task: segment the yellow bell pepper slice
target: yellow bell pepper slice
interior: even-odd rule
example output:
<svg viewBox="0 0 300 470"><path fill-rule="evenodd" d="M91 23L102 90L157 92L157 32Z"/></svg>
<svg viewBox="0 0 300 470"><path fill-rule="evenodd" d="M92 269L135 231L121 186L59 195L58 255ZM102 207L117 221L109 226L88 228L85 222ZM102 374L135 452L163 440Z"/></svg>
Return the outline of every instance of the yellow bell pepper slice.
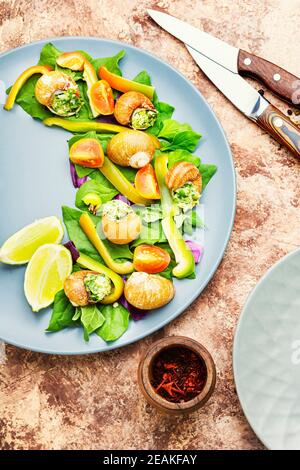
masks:
<svg viewBox="0 0 300 470"><path fill-rule="evenodd" d="M98 78L94 68L92 64L87 60L86 59L84 63L83 74L83 78L86 82L87 86L87 94L92 114L94 118L100 115L100 111L98 111L93 102L91 95L91 89L94 84L98 82Z"/></svg>
<svg viewBox="0 0 300 470"><path fill-rule="evenodd" d="M193 255L191 251L186 244L180 232L176 226L174 219L177 210L172 198L169 190L166 184L166 177L168 170L168 158L167 154L157 155L155 162L155 171L161 195L161 202L163 214L162 227L165 235L174 254L177 265L173 269L172 274L178 278L183 278L187 277L193 273L195 268L195 263Z"/></svg>
<svg viewBox="0 0 300 470"><path fill-rule="evenodd" d="M95 121L75 121L57 117L49 117L44 120L43 124L47 126L57 126L74 133L85 133L90 131L94 131L98 133L118 133L123 131L128 130L128 128L120 125L111 124L107 123L103 123Z"/></svg>
<svg viewBox="0 0 300 470"><path fill-rule="evenodd" d="M122 275L129 274L134 270L133 263L129 261L119 263L114 260L113 259L98 234L95 226L91 218L88 213L84 212L79 219L79 223L82 229L90 241L99 253L108 267L115 272Z"/></svg>
<svg viewBox="0 0 300 470"><path fill-rule="evenodd" d="M21 73L21 74L17 79L13 85L9 93L4 105L4 109L9 110L13 108L16 99L19 92L23 86L30 77L35 74L44 74L52 70L52 67L50 66L35 65L30 67Z"/></svg>
<svg viewBox="0 0 300 470"><path fill-rule="evenodd" d="M111 280L114 287L112 293L105 297L101 302L103 304L109 304L113 303L118 300L121 296L123 292L124 288L124 283L122 277L120 276L110 269L97 261L82 253L80 255L76 262L78 264L82 267L99 273L107 275Z"/></svg>
<svg viewBox="0 0 300 470"><path fill-rule="evenodd" d="M99 75L101 79L106 80L113 89L120 91L124 93L131 91L141 92L145 95L150 99L153 100L155 89L153 86L142 84L125 78L117 75L109 71L105 66L101 66L98 71L98 75Z"/></svg>
<svg viewBox="0 0 300 470"><path fill-rule="evenodd" d="M154 202L153 200L147 199L141 196L137 191L118 168L114 164L108 157L105 157L103 165L99 169L100 172L113 184L115 188L129 200L135 204L140 205L148 205Z"/></svg>

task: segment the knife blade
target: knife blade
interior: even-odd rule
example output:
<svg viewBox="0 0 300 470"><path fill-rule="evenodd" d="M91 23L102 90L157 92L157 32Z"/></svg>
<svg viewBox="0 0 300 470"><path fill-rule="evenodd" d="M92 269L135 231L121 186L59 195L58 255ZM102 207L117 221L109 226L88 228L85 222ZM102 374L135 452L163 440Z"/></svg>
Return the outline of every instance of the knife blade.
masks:
<svg viewBox="0 0 300 470"><path fill-rule="evenodd" d="M186 44L234 73L238 73L237 65L239 49L236 48L219 39L192 26L185 22L165 13L155 10L148 9L147 11L154 21L171 34Z"/></svg>
<svg viewBox="0 0 300 470"><path fill-rule="evenodd" d="M251 119L255 120L259 115L263 113L270 103L241 77L237 74L233 73L219 65L193 49L192 47L186 46L189 52L195 61L205 74L224 95L242 112Z"/></svg>
<svg viewBox="0 0 300 470"><path fill-rule="evenodd" d="M208 58L234 73L246 76L250 76L256 79L265 85L274 93L294 106L300 107L300 79L282 68L262 58L241 49L236 48L217 38L185 22L165 13L154 10L147 10L152 19L168 32Z"/></svg>
<svg viewBox="0 0 300 470"><path fill-rule="evenodd" d="M296 157L300 158L300 129L285 115L262 96L240 76L229 71L188 46L186 46L189 52L195 61L207 76L224 95L242 112L249 118L257 123L260 127L266 131L280 143L288 148Z"/></svg>

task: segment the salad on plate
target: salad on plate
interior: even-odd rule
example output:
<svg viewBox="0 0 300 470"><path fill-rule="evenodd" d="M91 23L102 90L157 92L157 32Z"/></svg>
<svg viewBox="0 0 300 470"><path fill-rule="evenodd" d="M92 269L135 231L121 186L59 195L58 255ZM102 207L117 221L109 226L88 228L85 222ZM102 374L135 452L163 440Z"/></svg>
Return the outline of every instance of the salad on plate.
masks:
<svg viewBox="0 0 300 470"><path fill-rule="evenodd" d="M26 112L47 126L58 126L74 134L68 141L68 154L71 180L76 190L74 207L62 206L62 222L54 215L38 220L23 228L5 241L0 249L0 262L12 265L27 264L24 281L24 293L34 313L52 305L47 332L55 332L72 327L82 328L84 339L88 342L90 334L96 334L107 342L114 341L124 334L131 320L136 321L172 301L176 294L172 279L195 278L195 266L201 259L204 248L192 239L195 228L205 228L197 209L204 190L217 169L215 165L204 163L194 153L202 136L185 123L181 123L172 118L174 109L170 104L160 101L147 71L142 71L133 79L123 77L119 63L125 52L121 51L113 57L95 59L83 51L63 52L49 42L42 48L38 64L24 70L7 92L7 99L4 108L9 111L17 103ZM66 227L69 240L62 245Z"/></svg>

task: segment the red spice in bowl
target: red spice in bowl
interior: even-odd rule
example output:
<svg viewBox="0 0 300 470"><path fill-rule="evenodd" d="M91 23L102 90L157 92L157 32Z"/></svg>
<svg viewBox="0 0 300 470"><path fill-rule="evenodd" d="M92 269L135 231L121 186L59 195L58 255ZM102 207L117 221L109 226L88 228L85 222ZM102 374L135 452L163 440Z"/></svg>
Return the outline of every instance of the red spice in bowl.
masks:
<svg viewBox="0 0 300 470"><path fill-rule="evenodd" d="M146 400L159 411L165 414L174 415L179 415L193 412L204 406L213 393L216 382L216 368L212 357L205 347L196 341L190 338L179 336L172 336L163 338L153 343L149 349L145 351L141 358L138 369L138 381L140 389Z"/></svg>
<svg viewBox="0 0 300 470"><path fill-rule="evenodd" d="M163 398L174 403L186 402L196 397L203 389L206 383L207 377L207 370L204 362L199 355L195 354L192 350L183 346L176 346L162 350L154 359L152 365L151 384L156 392Z"/></svg>

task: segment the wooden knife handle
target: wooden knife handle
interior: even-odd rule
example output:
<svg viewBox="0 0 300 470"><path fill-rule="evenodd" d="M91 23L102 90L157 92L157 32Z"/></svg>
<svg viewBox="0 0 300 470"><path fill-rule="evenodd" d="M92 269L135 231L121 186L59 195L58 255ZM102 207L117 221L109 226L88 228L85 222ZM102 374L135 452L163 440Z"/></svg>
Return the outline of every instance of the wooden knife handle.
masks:
<svg viewBox="0 0 300 470"><path fill-rule="evenodd" d="M260 127L267 131L270 134L280 143L288 148L296 157L300 158L300 128L293 123L290 119L274 106L270 104L260 116L256 120Z"/></svg>
<svg viewBox="0 0 300 470"><path fill-rule="evenodd" d="M272 63L264 59L240 49L238 59L238 70L240 74L253 77L268 87L271 91L279 96L284 100L292 104L293 106L300 107L300 79L287 71Z"/></svg>

